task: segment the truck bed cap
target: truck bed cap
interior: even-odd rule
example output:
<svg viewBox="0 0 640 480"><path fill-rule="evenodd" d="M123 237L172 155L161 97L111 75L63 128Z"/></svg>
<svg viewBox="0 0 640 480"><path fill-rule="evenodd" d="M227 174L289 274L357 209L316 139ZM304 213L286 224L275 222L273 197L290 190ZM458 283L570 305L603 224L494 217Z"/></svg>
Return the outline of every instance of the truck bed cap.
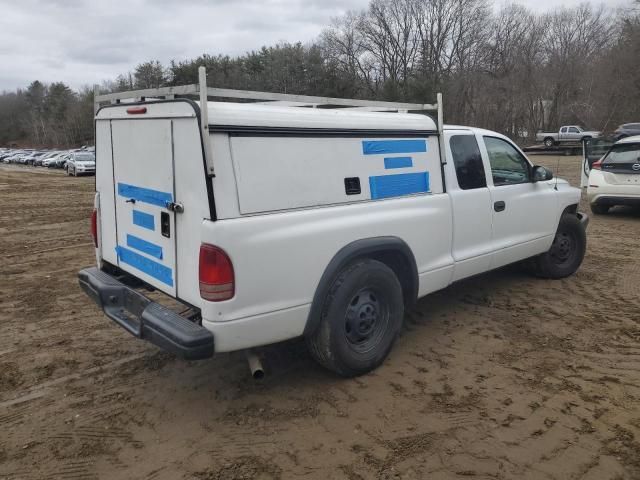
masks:
<svg viewBox="0 0 640 480"><path fill-rule="evenodd" d="M334 109L282 106L263 104L219 102L208 102L208 111L209 125L216 126L241 126L264 127L297 128L330 129L396 130L437 131L436 124L432 118L423 114L379 112L344 108Z"/></svg>

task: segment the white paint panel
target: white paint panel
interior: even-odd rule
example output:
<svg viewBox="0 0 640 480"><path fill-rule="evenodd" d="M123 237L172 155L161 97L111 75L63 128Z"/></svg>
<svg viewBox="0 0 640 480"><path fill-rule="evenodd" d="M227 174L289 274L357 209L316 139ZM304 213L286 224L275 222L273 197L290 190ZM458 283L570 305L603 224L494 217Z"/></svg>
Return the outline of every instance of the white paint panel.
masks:
<svg viewBox="0 0 640 480"><path fill-rule="evenodd" d="M423 130L435 132L437 128L433 119L429 116L422 114L383 112L368 112L360 110L290 107L250 103L208 102L208 115L210 125L230 125L298 128L353 129L370 129Z"/></svg>
<svg viewBox="0 0 640 480"><path fill-rule="evenodd" d="M431 193L442 193L437 137L422 138L427 141L427 152L411 153L363 154L363 140L402 140L394 138L278 137L248 137L240 136L230 138L231 153L237 185L241 213L246 214L371 200L369 177L421 172L429 172ZM410 168L385 169L384 159L393 157L411 157L413 164ZM356 177L360 179L361 193L356 195L346 195L344 182L346 177Z"/></svg>
<svg viewBox="0 0 640 480"><path fill-rule="evenodd" d="M112 160L111 131L111 122L108 120L100 120L96 122L96 190L99 194L99 213L100 229L99 242L102 258L113 265L117 265L116 244L117 246L114 191Z"/></svg>
<svg viewBox="0 0 640 480"><path fill-rule="evenodd" d="M368 202L244 217L202 223L202 241L222 247L232 260L236 279L236 294L231 300L214 303L201 301L203 319L210 321L230 321L311 303L322 273L336 253L347 244L359 239L386 236L398 237L406 242L414 254L420 278L420 293L424 294L444 287L450 282L453 265L451 254L451 204L445 193L392 199L378 202ZM296 320L303 325L307 317L301 317Z"/></svg>
<svg viewBox="0 0 640 480"><path fill-rule="evenodd" d="M178 248L176 252L176 274L178 281L177 297L197 307L200 303L198 271L199 251L201 241L199 233L204 219L210 219L206 182L199 129L195 118L189 119L173 119L175 175L175 195L176 201L183 204L184 212L176 215L176 231Z"/></svg>

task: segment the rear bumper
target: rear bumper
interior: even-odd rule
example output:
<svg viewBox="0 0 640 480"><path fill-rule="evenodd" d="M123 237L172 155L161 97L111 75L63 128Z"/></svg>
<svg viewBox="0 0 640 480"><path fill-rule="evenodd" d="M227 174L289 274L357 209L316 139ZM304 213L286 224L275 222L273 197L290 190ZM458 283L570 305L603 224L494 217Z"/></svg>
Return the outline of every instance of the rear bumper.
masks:
<svg viewBox="0 0 640 480"><path fill-rule="evenodd" d="M592 204L606 206L615 206L619 205L632 206L640 206L640 196L625 196L603 195L599 195L590 200Z"/></svg>
<svg viewBox="0 0 640 480"><path fill-rule="evenodd" d="M214 338L210 331L165 307L151 300L107 273L96 268L92 267L80 271L78 275L80 286L85 292L104 312L108 317L136 337L146 340L169 352L188 360L204 359L213 356L214 350Z"/></svg>

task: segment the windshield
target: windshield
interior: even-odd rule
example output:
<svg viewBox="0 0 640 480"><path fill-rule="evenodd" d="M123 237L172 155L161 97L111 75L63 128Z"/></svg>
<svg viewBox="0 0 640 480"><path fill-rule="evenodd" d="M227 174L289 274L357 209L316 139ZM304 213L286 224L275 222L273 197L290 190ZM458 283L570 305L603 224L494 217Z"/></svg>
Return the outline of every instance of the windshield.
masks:
<svg viewBox="0 0 640 480"><path fill-rule="evenodd" d="M76 154L74 155L74 159L77 161L83 161L81 162L90 161L95 161L95 160L94 156L90 154L85 153L83 154Z"/></svg>

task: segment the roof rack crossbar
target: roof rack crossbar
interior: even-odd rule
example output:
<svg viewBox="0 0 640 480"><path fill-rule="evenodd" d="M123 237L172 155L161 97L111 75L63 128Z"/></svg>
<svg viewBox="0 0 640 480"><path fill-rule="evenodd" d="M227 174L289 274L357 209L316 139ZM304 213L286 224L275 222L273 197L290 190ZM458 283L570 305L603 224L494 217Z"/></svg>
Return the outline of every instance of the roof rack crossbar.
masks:
<svg viewBox="0 0 640 480"><path fill-rule="evenodd" d="M399 111L438 111L438 104L409 103L356 99L350 99L264 92L218 88L207 87L207 98L223 98L243 100L254 100L267 103L276 102L287 102L289 106L314 106L359 107L376 108ZM198 84L189 85L155 88L105 94L95 96L96 105L107 103L118 103L122 100L138 100L144 98L173 98L177 96L199 96L201 91Z"/></svg>

